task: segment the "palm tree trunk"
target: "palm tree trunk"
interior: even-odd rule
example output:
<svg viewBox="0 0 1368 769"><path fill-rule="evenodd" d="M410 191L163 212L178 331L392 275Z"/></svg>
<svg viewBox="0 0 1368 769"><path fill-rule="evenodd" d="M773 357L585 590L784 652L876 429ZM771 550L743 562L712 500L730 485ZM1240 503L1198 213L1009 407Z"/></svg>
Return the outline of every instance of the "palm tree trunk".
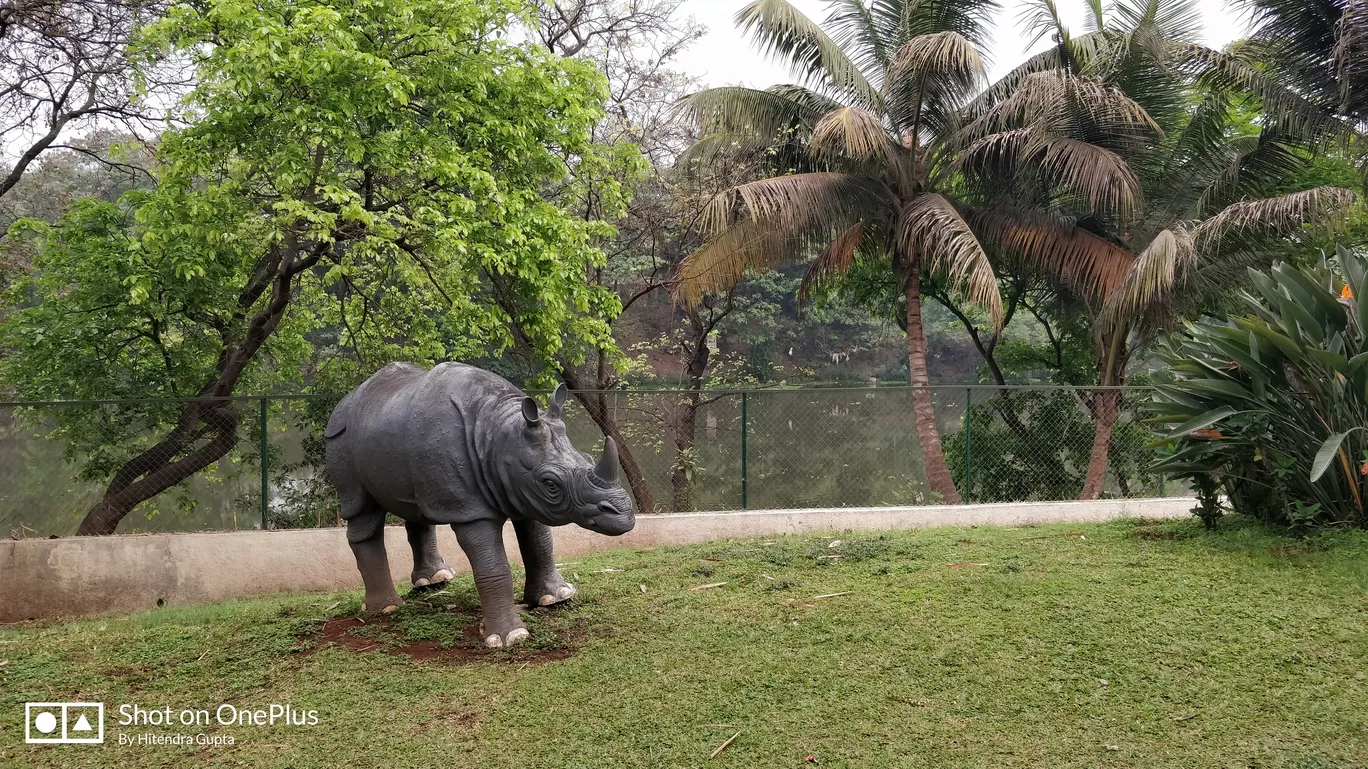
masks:
<svg viewBox="0 0 1368 769"><path fill-rule="evenodd" d="M909 266L905 285L906 307L906 327L909 363L909 380L912 387L913 405L919 444L930 490L939 497L938 502L945 504L959 504L961 500L942 450L929 383L926 356L926 346L920 308L920 264L913 263Z"/></svg>
<svg viewBox="0 0 1368 769"><path fill-rule="evenodd" d="M1093 397L1091 409L1096 427L1091 454L1080 499L1089 500L1100 498L1107 468L1111 437L1123 394L1119 389L1098 390ZM1113 386L1122 384L1127 355L1125 348L1125 329L1114 332L1112 337L1102 339L1098 349L1101 372L1100 383L1104 386Z"/></svg>
<svg viewBox="0 0 1368 769"><path fill-rule="evenodd" d="M1103 390L1095 394L1093 412L1096 426L1091 454L1080 499L1091 500L1099 498L1108 465L1108 453L1111 437L1117 414L1120 390Z"/></svg>

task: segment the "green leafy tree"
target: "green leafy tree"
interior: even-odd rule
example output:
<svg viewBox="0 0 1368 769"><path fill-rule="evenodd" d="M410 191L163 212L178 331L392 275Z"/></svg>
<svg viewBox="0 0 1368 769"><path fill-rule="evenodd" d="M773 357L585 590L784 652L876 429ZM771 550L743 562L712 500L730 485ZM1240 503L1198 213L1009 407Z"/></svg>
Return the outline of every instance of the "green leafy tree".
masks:
<svg viewBox="0 0 1368 769"><path fill-rule="evenodd" d="M56 409L57 433L85 463L86 476L109 478L106 491L79 527L82 534L111 534L127 512L223 458L236 445L241 414L229 396L303 382L307 364L322 385L344 386L392 359L431 361L491 354L510 346L515 324L529 348L548 359L560 354L566 339L611 346L605 319L619 309L616 296L585 283L586 270L603 257L591 244L606 226L569 215L541 197L550 183L573 183L568 167L596 154L590 136L604 94L593 67L505 40L515 4L482 0L210 0L174 6L140 41L149 61L181 56L193 64L196 85L175 111L183 127L164 133L157 148L154 191L129 193L116 202L80 201L54 226L29 222L27 234L40 242L33 273L10 290L11 301L30 305L8 316L0 330L4 383L24 398L35 400L167 396L186 400L118 410Z"/></svg>

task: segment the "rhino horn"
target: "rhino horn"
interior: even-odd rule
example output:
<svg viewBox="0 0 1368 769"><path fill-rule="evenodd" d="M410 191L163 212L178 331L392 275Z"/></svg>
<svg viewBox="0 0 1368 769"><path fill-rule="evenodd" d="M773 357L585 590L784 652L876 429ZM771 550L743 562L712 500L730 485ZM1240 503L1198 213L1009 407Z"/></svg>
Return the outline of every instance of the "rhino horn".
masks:
<svg viewBox="0 0 1368 769"><path fill-rule="evenodd" d="M564 414L564 407L567 397L568 391L565 383L560 383L555 389L551 397L550 407L548 413L557 418L563 418Z"/></svg>
<svg viewBox="0 0 1368 769"><path fill-rule="evenodd" d="M603 452L593 470L594 475L608 483L616 483L618 479L618 472L619 460L615 442L612 437L606 437Z"/></svg>

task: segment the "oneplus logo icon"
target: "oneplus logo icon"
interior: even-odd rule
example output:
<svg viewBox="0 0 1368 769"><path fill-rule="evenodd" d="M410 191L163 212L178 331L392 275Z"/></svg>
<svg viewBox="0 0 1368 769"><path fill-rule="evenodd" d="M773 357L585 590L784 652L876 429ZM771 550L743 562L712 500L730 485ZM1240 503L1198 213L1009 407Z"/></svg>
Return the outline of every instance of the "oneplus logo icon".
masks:
<svg viewBox="0 0 1368 769"><path fill-rule="evenodd" d="M26 703L26 721L25 742L41 744L100 743L104 742L104 703L72 702L58 703Z"/></svg>

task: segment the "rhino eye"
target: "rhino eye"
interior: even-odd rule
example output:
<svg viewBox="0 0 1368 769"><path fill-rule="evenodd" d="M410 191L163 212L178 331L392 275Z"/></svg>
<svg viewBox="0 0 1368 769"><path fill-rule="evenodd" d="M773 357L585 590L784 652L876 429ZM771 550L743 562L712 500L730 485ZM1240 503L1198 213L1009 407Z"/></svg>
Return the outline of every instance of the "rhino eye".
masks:
<svg viewBox="0 0 1368 769"><path fill-rule="evenodd" d="M559 490L559 483L553 479L543 479L542 484L548 492L555 493Z"/></svg>

